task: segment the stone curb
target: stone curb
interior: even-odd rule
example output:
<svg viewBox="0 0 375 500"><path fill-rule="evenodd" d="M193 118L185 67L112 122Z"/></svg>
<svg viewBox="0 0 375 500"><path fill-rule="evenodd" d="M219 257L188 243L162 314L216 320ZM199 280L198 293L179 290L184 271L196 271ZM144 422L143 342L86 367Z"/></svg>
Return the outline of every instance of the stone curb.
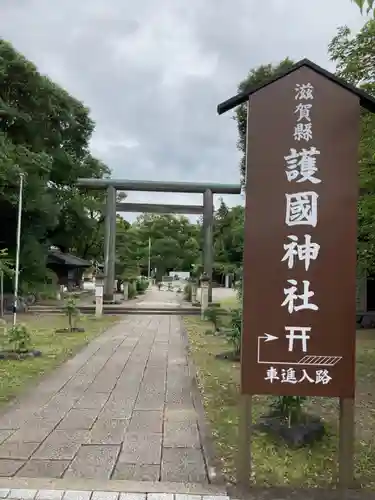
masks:
<svg viewBox="0 0 375 500"><path fill-rule="evenodd" d="M10 500L231 500L226 496L198 495L166 493L138 493L98 490L59 490L13 489L0 489L0 498Z"/></svg>
<svg viewBox="0 0 375 500"><path fill-rule="evenodd" d="M210 483L225 487L225 481L220 466L219 461L217 460L213 445L213 440L211 430L206 420L206 416L201 397L200 389L198 383L196 368L190 353L190 346L187 331L183 322L183 318L181 315L180 319L183 344L187 354L189 376L191 380L191 389L194 406L198 416L198 428L207 468L207 472Z"/></svg>
<svg viewBox="0 0 375 500"><path fill-rule="evenodd" d="M115 480L78 479L74 478L70 479L66 478L59 479L41 478L31 478L14 477L10 478L0 478L0 490L38 490L91 491L124 492L129 493L163 493L187 495L198 495L226 497L227 494L225 488L207 484L163 482ZM0 498L3 498L0 494Z"/></svg>

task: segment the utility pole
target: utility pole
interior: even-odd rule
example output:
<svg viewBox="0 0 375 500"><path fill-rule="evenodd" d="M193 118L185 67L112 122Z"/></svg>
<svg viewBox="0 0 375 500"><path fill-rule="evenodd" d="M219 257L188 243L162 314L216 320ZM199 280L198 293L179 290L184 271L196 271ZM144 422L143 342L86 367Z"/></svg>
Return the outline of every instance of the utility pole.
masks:
<svg viewBox="0 0 375 500"><path fill-rule="evenodd" d="M19 278L20 256L20 247L21 229L22 215L23 195L24 173L20 172L19 194L18 209L17 229L16 252L15 272L14 295L13 318L13 326L17 325L16 324L16 320L18 304L18 298Z"/></svg>
<svg viewBox="0 0 375 500"><path fill-rule="evenodd" d="M149 236L148 253L148 280L150 280L151 276L151 239Z"/></svg>

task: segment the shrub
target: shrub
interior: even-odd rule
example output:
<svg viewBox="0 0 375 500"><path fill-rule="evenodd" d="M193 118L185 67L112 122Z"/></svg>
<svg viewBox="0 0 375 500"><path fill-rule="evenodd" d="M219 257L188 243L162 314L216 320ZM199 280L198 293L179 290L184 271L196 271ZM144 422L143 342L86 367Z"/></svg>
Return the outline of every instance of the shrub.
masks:
<svg viewBox="0 0 375 500"><path fill-rule="evenodd" d="M304 396L277 396L271 406L274 409L273 414L278 417L287 421L290 428L294 424L300 424L303 417L303 405L307 398Z"/></svg>
<svg viewBox="0 0 375 500"><path fill-rule="evenodd" d="M17 324L12 326L7 329L7 339L8 343L13 351L19 353L23 353L28 352L31 345L31 337L26 325L22 324Z"/></svg>
<svg viewBox="0 0 375 500"><path fill-rule="evenodd" d="M137 279L135 283L136 291L136 292L141 294L145 292L145 291L148 287L148 281L147 281L143 279Z"/></svg>
<svg viewBox="0 0 375 500"><path fill-rule="evenodd" d="M25 298L28 304L31 305L37 300L43 300L56 299L57 292L59 289L58 283L58 279L57 274L47 268L43 281L30 283L26 282L22 282L20 287L21 291L21 295Z"/></svg>
<svg viewBox="0 0 375 500"><path fill-rule="evenodd" d="M136 296L136 284L135 286L134 282L129 282L128 287L128 299L132 299L133 298Z"/></svg>
<svg viewBox="0 0 375 500"><path fill-rule="evenodd" d="M236 284L236 286L235 286L237 298L240 304L242 304L243 292L243 281L241 278Z"/></svg>
<svg viewBox="0 0 375 500"><path fill-rule="evenodd" d="M76 297L72 296L65 301L64 310L68 318L69 328L70 331L73 331L74 326L75 328L75 323L79 315L79 310L77 306L77 304Z"/></svg>
<svg viewBox="0 0 375 500"><path fill-rule="evenodd" d="M211 322L213 324L215 332L218 331L219 323L219 316L220 316L219 312L219 308L215 307L209 307L205 312L204 316L206 320Z"/></svg>
<svg viewBox="0 0 375 500"><path fill-rule="evenodd" d="M230 313L230 325L229 329L225 333L226 339L233 347L236 354L240 354L241 344L242 318L242 309L238 308L239 309L232 309Z"/></svg>

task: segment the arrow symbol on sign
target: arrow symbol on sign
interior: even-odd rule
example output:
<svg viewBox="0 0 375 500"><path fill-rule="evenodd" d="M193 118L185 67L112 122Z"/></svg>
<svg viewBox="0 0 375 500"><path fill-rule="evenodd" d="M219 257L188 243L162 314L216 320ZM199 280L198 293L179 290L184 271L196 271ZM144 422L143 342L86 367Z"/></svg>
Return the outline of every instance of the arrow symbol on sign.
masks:
<svg viewBox="0 0 375 500"><path fill-rule="evenodd" d="M264 336L265 337L259 337L265 339L264 342L267 342L278 339L278 337L276 336L265 333Z"/></svg>
<svg viewBox="0 0 375 500"><path fill-rule="evenodd" d="M265 342L269 342L275 340L277 340L279 337L265 333L263 336L258 336L257 353L257 359L258 363L261 362L260 359L260 345L262 339Z"/></svg>

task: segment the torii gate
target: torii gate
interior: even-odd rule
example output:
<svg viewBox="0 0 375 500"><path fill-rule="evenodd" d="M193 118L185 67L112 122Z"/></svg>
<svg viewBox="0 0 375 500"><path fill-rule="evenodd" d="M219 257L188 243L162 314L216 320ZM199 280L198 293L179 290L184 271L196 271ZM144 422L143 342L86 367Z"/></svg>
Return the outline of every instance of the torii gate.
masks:
<svg viewBox="0 0 375 500"><path fill-rule="evenodd" d="M204 238L203 259L204 271L209 278L209 302L212 302L213 237L213 215L214 211L213 194L241 194L241 184L222 184L175 182L144 181L138 180L101 179L81 178L76 182L79 187L98 190L106 189L104 268L105 279L104 286L104 300L108 302L113 301L113 286L115 279L115 253L116 231L116 212L138 212L188 214L203 214L203 224ZM203 205L179 205L157 204L116 203L116 190L130 191L203 194Z"/></svg>

